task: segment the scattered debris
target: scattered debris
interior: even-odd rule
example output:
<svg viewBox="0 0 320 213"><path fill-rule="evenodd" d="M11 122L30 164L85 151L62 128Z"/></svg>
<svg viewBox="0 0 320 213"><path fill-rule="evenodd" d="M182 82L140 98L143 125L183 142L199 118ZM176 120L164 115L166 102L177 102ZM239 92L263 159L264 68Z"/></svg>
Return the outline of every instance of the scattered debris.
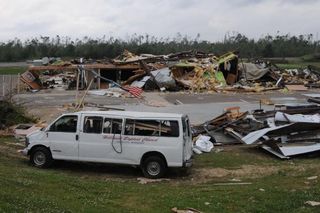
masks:
<svg viewBox="0 0 320 213"><path fill-rule="evenodd" d="M30 88L30 89L34 90L38 90L42 88L42 85L39 78L39 75L32 71L27 71L22 74L21 75L21 81L28 85Z"/></svg>
<svg viewBox="0 0 320 213"><path fill-rule="evenodd" d="M169 68L167 67L157 70L153 71L151 71L151 73L154 77L154 79L159 87L161 90L161 88L165 88L167 90L175 90L176 86L176 84L175 80L171 77L171 73Z"/></svg>
<svg viewBox="0 0 320 213"><path fill-rule="evenodd" d="M306 91L309 89L303 85L286 85L286 88L290 91Z"/></svg>
<svg viewBox="0 0 320 213"><path fill-rule="evenodd" d="M200 213L202 212L198 210L193 208L189 208L183 209L181 210L176 207L175 207L171 209L172 212L177 213Z"/></svg>
<svg viewBox="0 0 320 213"><path fill-rule="evenodd" d="M151 179L145 178L139 177L141 178L137 178L139 184L145 184L159 182L166 181L170 181L170 179L163 179L165 178L159 179Z"/></svg>
<svg viewBox="0 0 320 213"><path fill-rule="evenodd" d="M168 106L168 102L167 102L160 100L148 100L150 101L146 101L145 104L149 106L156 107L163 107Z"/></svg>
<svg viewBox="0 0 320 213"><path fill-rule="evenodd" d="M41 124L18 124L14 129L14 134L15 138L19 140L20 141L24 141L26 136L27 135L35 131L39 130L45 126Z"/></svg>
<svg viewBox="0 0 320 213"><path fill-rule="evenodd" d="M218 153L224 151L224 149L222 148L215 148L214 151L214 153ZM217 142L216 145L218 145Z"/></svg>
<svg viewBox="0 0 320 213"><path fill-rule="evenodd" d="M193 151L198 154L201 154L203 152L210 152L213 148L214 146L212 142L210 141L211 137L202 135L200 135L194 140L196 140L194 144Z"/></svg>
<svg viewBox="0 0 320 213"><path fill-rule="evenodd" d="M177 105L182 105L183 104L180 100L176 99L174 103Z"/></svg>
<svg viewBox="0 0 320 213"><path fill-rule="evenodd" d="M317 176L312 176L307 178L309 180L315 180L319 177Z"/></svg>
<svg viewBox="0 0 320 213"><path fill-rule="evenodd" d="M224 186L239 185L250 185L253 183L249 182L228 182L224 183L216 183L211 185L220 186Z"/></svg>
<svg viewBox="0 0 320 213"><path fill-rule="evenodd" d="M97 90L90 90L88 91L88 95L104 96L111 97L134 97L129 95L128 96L127 92L124 91L119 88L115 87L112 87L112 88Z"/></svg>
<svg viewBox="0 0 320 213"><path fill-rule="evenodd" d="M306 201L305 204L315 207L313 206L320 206L320 202L316 201Z"/></svg>

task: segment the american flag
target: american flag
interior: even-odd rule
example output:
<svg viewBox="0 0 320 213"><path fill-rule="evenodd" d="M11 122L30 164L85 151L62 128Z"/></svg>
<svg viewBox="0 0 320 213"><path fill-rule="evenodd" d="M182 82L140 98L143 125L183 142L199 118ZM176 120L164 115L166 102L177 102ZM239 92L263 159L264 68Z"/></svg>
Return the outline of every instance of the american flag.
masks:
<svg viewBox="0 0 320 213"><path fill-rule="evenodd" d="M141 95L143 91L141 88L132 86L125 86L123 89L127 91L134 96L138 98L141 98Z"/></svg>

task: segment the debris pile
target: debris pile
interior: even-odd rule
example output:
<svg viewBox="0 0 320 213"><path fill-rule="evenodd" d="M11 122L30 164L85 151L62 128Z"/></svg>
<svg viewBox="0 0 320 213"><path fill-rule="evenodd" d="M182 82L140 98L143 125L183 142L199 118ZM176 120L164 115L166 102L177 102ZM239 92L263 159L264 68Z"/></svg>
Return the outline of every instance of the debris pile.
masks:
<svg viewBox="0 0 320 213"><path fill-rule="evenodd" d="M171 212L178 213L200 213L202 212L198 210L193 208L179 209L176 207L175 207L171 209Z"/></svg>
<svg viewBox="0 0 320 213"><path fill-rule="evenodd" d="M195 51L188 51L163 55L142 54L138 56L126 50L123 53L114 59L88 60L82 58L69 61L64 61L59 58L44 58L40 60L34 60L28 71L21 75L21 80L24 82L33 90L46 89L44 88L83 89L89 88L97 90L120 86L130 86L140 88L145 91L152 90L168 91L189 90L193 92L259 92L271 90L275 90L287 87L288 90L306 90L309 88L320 87L320 71L317 67L309 66L305 69L281 69L271 63L264 61L243 62L239 57L237 52L229 52L221 56ZM102 77L97 79L97 75ZM89 84L93 78L93 83Z"/></svg>
<svg viewBox="0 0 320 213"><path fill-rule="evenodd" d="M200 135L195 138L193 148L193 152L197 154L200 154L204 152L206 153L211 152L211 151L214 147L213 143L209 140L211 140L211 137L209 136Z"/></svg>
<svg viewBox="0 0 320 213"><path fill-rule="evenodd" d="M14 135L15 138L20 141L25 141L26 136L31 133L38 130L39 130L46 126L43 124L33 124L30 123L26 124L19 124L16 126L15 126L13 131Z"/></svg>
<svg viewBox="0 0 320 213"><path fill-rule="evenodd" d="M280 109L276 109L271 111L255 110L251 112L240 112L240 107L227 108L223 114L202 124L193 126L192 131L194 137L204 133L214 138L217 132L222 132L226 135L233 138L239 143L250 145L255 143L264 149L280 158L288 158L296 155L308 153L320 150L320 106L316 104L305 104L303 105L290 105L284 106Z"/></svg>

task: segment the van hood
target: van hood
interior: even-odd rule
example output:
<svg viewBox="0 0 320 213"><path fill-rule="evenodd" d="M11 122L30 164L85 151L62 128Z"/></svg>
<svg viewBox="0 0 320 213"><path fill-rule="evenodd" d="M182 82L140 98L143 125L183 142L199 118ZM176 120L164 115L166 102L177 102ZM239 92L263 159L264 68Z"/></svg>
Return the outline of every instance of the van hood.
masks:
<svg viewBox="0 0 320 213"><path fill-rule="evenodd" d="M45 132L40 130L37 130L31 133L26 136L30 141L44 138L46 135L46 133Z"/></svg>

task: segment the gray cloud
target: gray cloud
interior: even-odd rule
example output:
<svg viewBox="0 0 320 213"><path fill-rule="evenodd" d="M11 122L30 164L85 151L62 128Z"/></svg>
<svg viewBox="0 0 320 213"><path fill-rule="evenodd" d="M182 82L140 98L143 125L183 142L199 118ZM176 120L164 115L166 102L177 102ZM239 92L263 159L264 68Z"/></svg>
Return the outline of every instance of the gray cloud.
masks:
<svg viewBox="0 0 320 213"><path fill-rule="evenodd" d="M75 38L80 38L86 35L92 37L112 36L125 38L135 33L140 34L147 33L159 37L174 37L178 32L194 37L200 32L202 40L222 40L226 33L235 31L240 32L250 37L257 38L263 35L280 33L303 34L312 33L316 35L319 31L318 22L320 15L318 11L320 7L320 0L306 0L302 1L294 0L231 0L227 1L207 0L92 0L49 0L45 1L37 0L1 0L0 9L0 18L2 22L0 26L0 40L7 40L15 37L26 38L42 35L55 36L55 35L68 36Z"/></svg>
<svg viewBox="0 0 320 213"><path fill-rule="evenodd" d="M290 4L310 4L319 2L319 0L282 0L279 2L283 3Z"/></svg>

